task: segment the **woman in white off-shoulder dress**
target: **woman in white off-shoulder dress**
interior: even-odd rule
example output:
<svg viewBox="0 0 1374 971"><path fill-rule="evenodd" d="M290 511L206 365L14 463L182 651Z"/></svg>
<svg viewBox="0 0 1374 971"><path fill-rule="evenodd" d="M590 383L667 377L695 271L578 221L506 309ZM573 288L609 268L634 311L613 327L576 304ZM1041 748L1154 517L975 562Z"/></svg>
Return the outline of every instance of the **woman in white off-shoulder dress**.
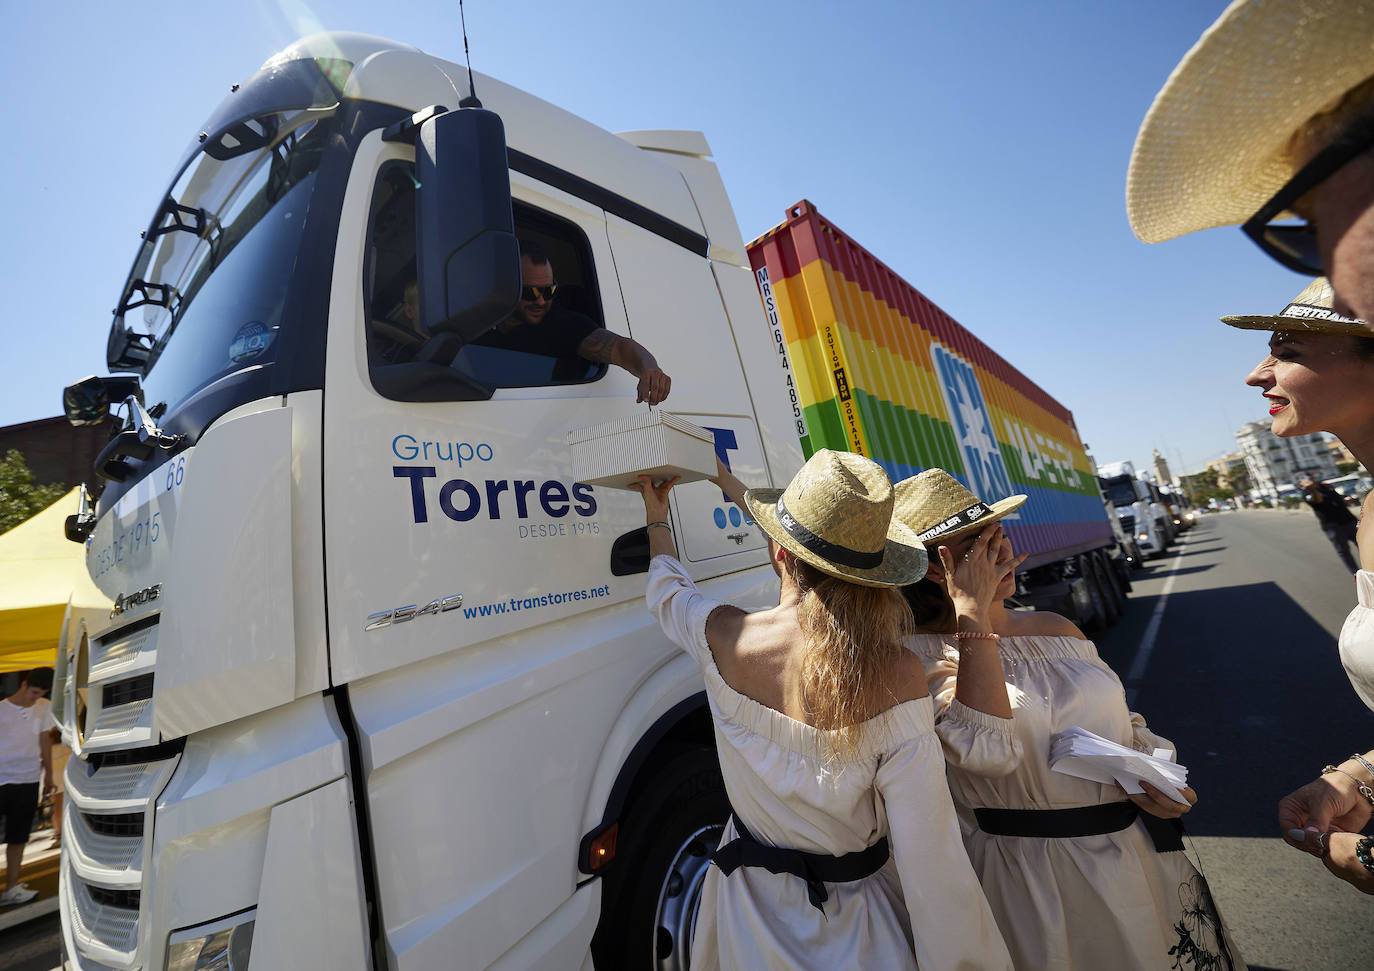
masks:
<svg viewBox="0 0 1374 971"><path fill-rule="evenodd" d="M896 485L896 517L913 528L933 552L928 578L906 590L920 630L907 644L925 663L951 786L974 867L1018 969L1204 969L1225 971L1245 967L1221 920L1204 881L1186 855L1175 819L1190 808L1196 794L1186 787L1182 804L1155 790L1129 797L1122 789L1053 772L1049 765L1052 736L1075 726L1146 753L1174 747L1147 729L1143 717L1128 711L1121 682L1072 623L1052 613L1006 611L1001 602L1014 592L1014 571L1025 556L1015 556L998 520L1021 505L1024 495L985 504L943 470L932 469Z"/></svg>
<svg viewBox="0 0 1374 971"><path fill-rule="evenodd" d="M698 661L703 672L724 782L734 811L703 885L691 957L693 969L882 968L965 969L1010 968L1010 959L967 859L947 786L922 667L900 646L909 611L894 586L924 572L925 553L907 529L891 525L891 485L879 466L859 456L821 450L784 490L751 490L743 503L767 535L781 584L779 607L750 615L701 593L677 558L668 521L668 489L641 479L652 553L647 602L668 636ZM717 483L738 503L744 488L722 468Z"/></svg>
<svg viewBox="0 0 1374 971"><path fill-rule="evenodd" d="M1336 435L1366 469L1374 459L1374 339L1363 322L1342 315L1334 308L1334 295L1328 282L1319 277L1277 315L1225 317L1221 320L1237 328L1271 332L1269 352L1245 381L1261 390L1269 406L1274 434L1283 437L1326 431ZM1374 749L1338 762L1333 756L1316 779L1279 801L1279 824L1287 843L1318 857L1331 872L1365 893L1374 894L1374 838L1359 835L1374 811ZM1366 705L1374 711L1374 572L1374 532L1366 526L1365 516L1374 504L1374 491L1364 502L1358 536L1361 569L1355 575L1357 603L1345 622L1339 638L1340 657L1354 688Z"/></svg>

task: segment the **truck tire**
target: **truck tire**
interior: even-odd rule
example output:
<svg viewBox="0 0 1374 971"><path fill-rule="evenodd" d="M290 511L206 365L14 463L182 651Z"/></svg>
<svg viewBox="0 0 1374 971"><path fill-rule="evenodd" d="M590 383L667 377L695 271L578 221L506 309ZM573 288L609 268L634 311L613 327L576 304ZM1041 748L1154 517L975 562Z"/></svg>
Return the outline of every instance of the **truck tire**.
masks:
<svg viewBox="0 0 1374 971"><path fill-rule="evenodd" d="M1095 631L1101 629L1105 612L1103 593L1100 589L1089 557L1081 554L1075 558L1079 577L1074 587L1071 599L1073 607L1073 620L1078 627L1085 631Z"/></svg>
<svg viewBox="0 0 1374 971"><path fill-rule="evenodd" d="M1102 628L1109 628L1115 624L1120 616L1124 600L1118 587L1114 573L1101 550L1088 554L1101 595L1103 609L1102 618Z"/></svg>
<svg viewBox="0 0 1374 971"><path fill-rule="evenodd" d="M637 786L622 816L615 861L604 880L601 917L592 945L595 967L601 971L683 971L688 967L692 934L695 928L701 884L731 811L714 748L690 744L671 748L664 759Z"/></svg>

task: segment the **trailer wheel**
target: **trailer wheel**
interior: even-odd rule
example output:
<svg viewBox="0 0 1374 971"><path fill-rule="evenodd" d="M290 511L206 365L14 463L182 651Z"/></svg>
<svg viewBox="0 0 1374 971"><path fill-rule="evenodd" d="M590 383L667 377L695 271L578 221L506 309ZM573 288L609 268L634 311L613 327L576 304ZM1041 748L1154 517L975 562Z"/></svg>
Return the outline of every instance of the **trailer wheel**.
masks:
<svg viewBox="0 0 1374 971"><path fill-rule="evenodd" d="M605 879L601 918L592 945L596 968L633 971L685 971L689 965L691 939L695 929L702 882L709 866L709 857L719 843L730 809L714 748L687 745L670 751L666 759L640 784L623 814L615 861Z"/></svg>
<svg viewBox="0 0 1374 971"><path fill-rule="evenodd" d="M1105 628L1107 610L1104 593L1101 588L1091 557L1085 554L1081 554L1074 558L1081 583L1077 584L1072 600L1074 607L1074 620L1080 628L1086 631L1097 631Z"/></svg>
<svg viewBox="0 0 1374 971"><path fill-rule="evenodd" d="M1089 557L1100 590L1103 607L1102 626L1108 628L1114 625L1119 618L1124 604L1124 600L1112 569L1101 551L1094 551Z"/></svg>

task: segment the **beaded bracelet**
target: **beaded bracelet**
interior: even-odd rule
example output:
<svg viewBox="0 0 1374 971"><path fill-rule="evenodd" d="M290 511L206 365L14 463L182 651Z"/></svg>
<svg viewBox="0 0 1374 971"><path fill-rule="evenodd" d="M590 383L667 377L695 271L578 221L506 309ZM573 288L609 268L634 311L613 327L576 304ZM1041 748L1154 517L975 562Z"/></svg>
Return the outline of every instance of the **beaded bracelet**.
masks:
<svg viewBox="0 0 1374 971"><path fill-rule="evenodd" d="M956 631L953 636L957 639L974 639L999 640L1000 634L989 632L965 631Z"/></svg>
<svg viewBox="0 0 1374 971"><path fill-rule="evenodd" d="M1371 764L1363 755L1357 754L1352 754L1351 758L1358 762L1370 775L1374 780L1374 764Z"/></svg>
<svg viewBox="0 0 1374 971"><path fill-rule="evenodd" d="M1355 854L1358 860L1370 874L1374 876L1374 855L1370 854L1374 846L1374 837L1366 836L1357 841L1355 848Z"/></svg>
<svg viewBox="0 0 1374 971"><path fill-rule="evenodd" d="M1362 797L1374 808L1374 788L1360 780L1347 770L1332 765L1328 765L1322 768L1322 775L1334 772L1338 772L1350 778L1356 785Z"/></svg>

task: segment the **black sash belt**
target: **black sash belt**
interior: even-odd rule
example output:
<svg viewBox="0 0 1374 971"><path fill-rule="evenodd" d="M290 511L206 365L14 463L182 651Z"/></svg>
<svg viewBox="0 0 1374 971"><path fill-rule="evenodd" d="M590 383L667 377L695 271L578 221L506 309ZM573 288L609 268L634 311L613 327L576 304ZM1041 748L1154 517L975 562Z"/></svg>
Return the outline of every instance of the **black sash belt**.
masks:
<svg viewBox="0 0 1374 971"><path fill-rule="evenodd" d="M1163 819L1148 813L1141 813L1133 802L1117 802L1105 804L1054 810L1014 810L983 808L974 810L979 829L992 835L1021 837L1064 838L1098 835L1121 831L1133 824L1137 818L1141 820L1157 852L1183 851L1183 826L1179 819Z"/></svg>
<svg viewBox="0 0 1374 971"><path fill-rule="evenodd" d="M861 880L879 871L889 858L889 842L886 836L866 849L841 856L833 856L764 845L753 836L738 817L731 813L737 835L735 839L717 849L710 857L726 877L741 866L762 868L776 874L788 873L799 877L806 882L809 902L823 913L823 903L829 898L824 883L841 883Z"/></svg>

